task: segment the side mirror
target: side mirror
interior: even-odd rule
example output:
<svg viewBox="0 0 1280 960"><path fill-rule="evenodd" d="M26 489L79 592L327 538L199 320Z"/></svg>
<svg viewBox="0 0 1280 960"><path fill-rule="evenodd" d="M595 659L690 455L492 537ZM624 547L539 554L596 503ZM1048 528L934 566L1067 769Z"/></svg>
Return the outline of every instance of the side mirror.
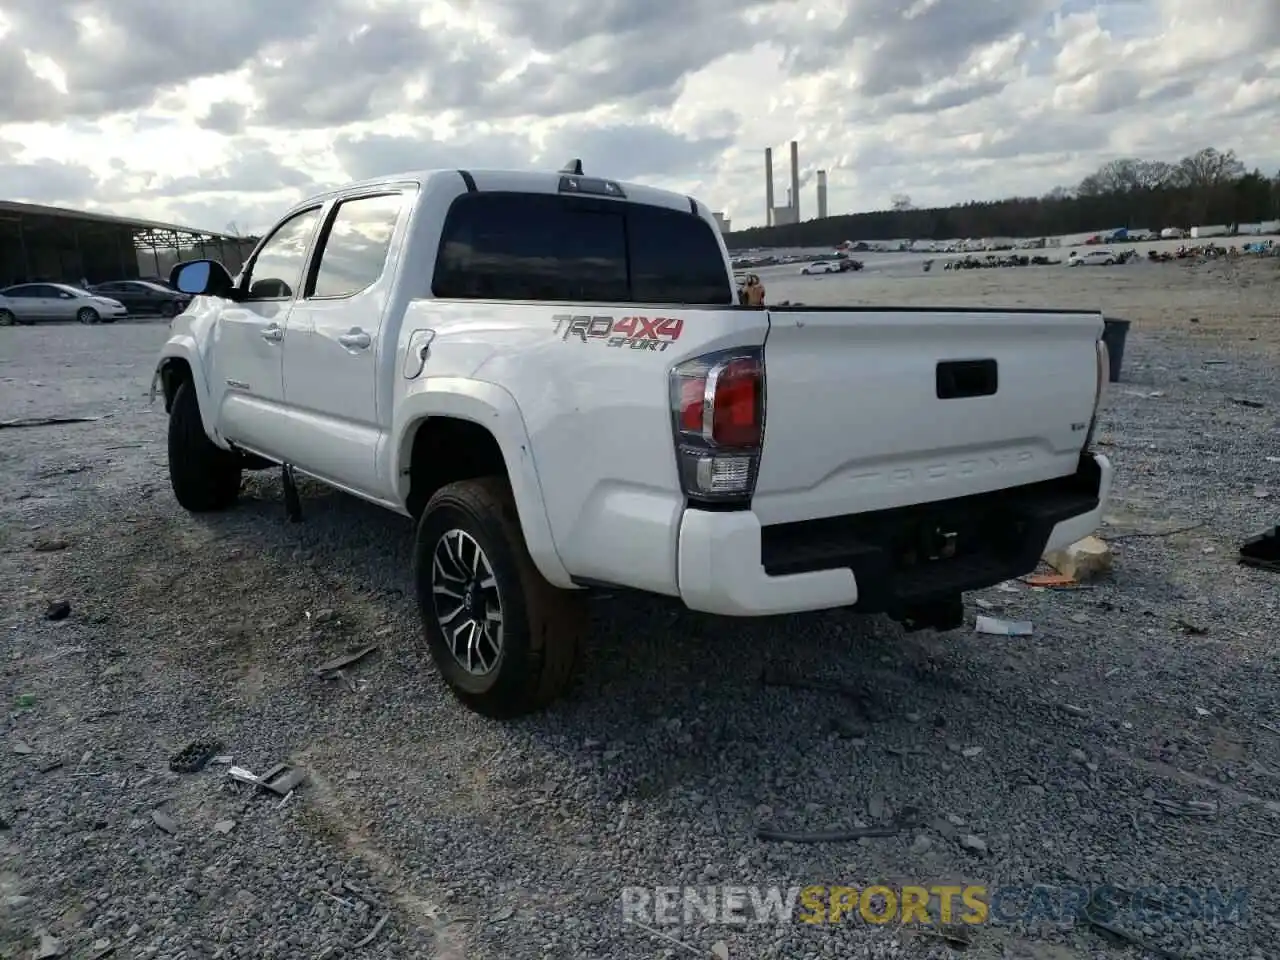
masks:
<svg viewBox="0 0 1280 960"><path fill-rule="evenodd" d="M204 295L231 298L235 288L234 283L229 273L223 265L216 260L202 259L177 264L170 272L169 284L178 291L193 296Z"/></svg>

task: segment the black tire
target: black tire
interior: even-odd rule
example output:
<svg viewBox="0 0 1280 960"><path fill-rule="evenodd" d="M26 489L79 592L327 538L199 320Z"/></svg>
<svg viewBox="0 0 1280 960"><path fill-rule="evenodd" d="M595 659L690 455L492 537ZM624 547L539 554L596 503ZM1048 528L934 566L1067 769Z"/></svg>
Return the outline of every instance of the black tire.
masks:
<svg viewBox="0 0 1280 960"><path fill-rule="evenodd" d="M179 504L190 512L199 513L223 510L235 503L239 494L242 466L237 455L221 449L210 440L205 432L194 388L188 380L178 385L169 416L168 439L168 463L172 489Z"/></svg>
<svg viewBox="0 0 1280 960"><path fill-rule="evenodd" d="M537 711L561 696L571 684L588 620L585 603L576 593L555 588L542 577L528 554L509 486L503 478L490 477L448 484L431 497L418 524L414 555L414 574L425 638L433 659L449 689L462 704L477 713L495 719L507 719ZM437 611L435 584L437 550L446 536L455 537L459 531L477 545L489 570L496 585L497 606L501 619L501 642L486 673L471 672L454 655Z"/></svg>
<svg viewBox="0 0 1280 960"><path fill-rule="evenodd" d="M17 325L17 320L15 315L10 311L6 309L0 309L0 327L7 326L13 326Z"/></svg>
<svg viewBox="0 0 1280 960"><path fill-rule="evenodd" d="M83 324L97 324L100 320L100 316L98 312L90 307L85 307L78 310L76 317L79 322Z"/></svg>
<svg viewBox="0 0 1280 960"><path fill-rule="evenodd" d="M176 302L172 301L166 301L160 305L160 315L165 318L171 318L177 315L178 311Z"/></svg>

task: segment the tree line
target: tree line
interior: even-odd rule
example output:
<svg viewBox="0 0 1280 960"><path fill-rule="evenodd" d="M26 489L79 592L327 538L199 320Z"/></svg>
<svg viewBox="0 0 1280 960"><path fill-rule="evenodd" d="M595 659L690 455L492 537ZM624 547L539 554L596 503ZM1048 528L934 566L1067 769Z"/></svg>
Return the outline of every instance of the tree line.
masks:
<svg viewBox="0 0 1280 960"><path fill-rule="evenodd" d="M1248 172L1233 150L1205 148L1174 163L1133 158L1109 161L1074 187L1057 187L1040 197L1018 197L939 208L917 209L904 194L891 197L890 209L831 217L784 226L751 228L731 233L725 239L731 249L786 246L833 246L843 241L902 239L934 240L999 237L1047 237L1122 228L1158 230L1168 227L1248 223L1280 219L1280 172L1270 178L1257 169Z"/></svg>

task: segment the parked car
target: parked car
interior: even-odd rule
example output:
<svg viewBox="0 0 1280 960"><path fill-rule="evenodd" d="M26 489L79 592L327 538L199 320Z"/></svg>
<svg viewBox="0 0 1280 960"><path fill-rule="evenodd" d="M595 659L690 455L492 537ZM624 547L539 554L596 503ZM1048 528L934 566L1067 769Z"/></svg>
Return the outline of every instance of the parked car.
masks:
<svg viewBox="0 0 1280 960"><path fill-rule="evenodd" d="M1067 261L1067 266L1112 266L1118 261L1115 254L1108 250L1098 250L1080 254L1073 250Z"/></svg>
<svg viewBox="0 0 1280 960"><path fill-rule="evenodd" d="M143 280L121 280L98 284L89 288L92 292L112 298L124 304L131 314L158 314L164 317L171 317L181 312L191 300L190 296L162 285Z"/></svg>
<svg viewBox="0 0 1280 960"><path fill-rule="evenodd" d="M839 272L859 271L863 269L864 265L862 261L855 259L842 257L837 261Z"/></svg>
<svg viewBox="0 0 1280 960"><path fill-rule="evenodd" d="M70 285L59 283L29 283L11 286L0 291L0 326L19 324L32 324L42 321L63 321L76 320L83 323L113 322L127 315L127 309L118 300Z"/></svg>
<svg viewBox="0 0 1280 960"><path fill-rule="evenodd" d="M192 513L228 509L238 499L243 470L278 467L288 515L302 518L294 474L304 474L415 520L414 576L425 643L454 696L483 715L507 717L538 709L568 688L588 625L588 589L630 588L675 598L692 610L741 618L842 608L889 615L910 628L954 629L964 624L962 594L1032 572L1046 549L1065 547L1096 529L1107 506L1113 467L1092 445L1109 367L1100 312L1083 310L736 306L733 274L709 206L681 194L584 175L577 163L558 173L446 170L365 181L301 202L268 232L237 277L207 258L176 265L171 281L194 299L159 352L152 387L168 415L168 470L176 502Z"/></svg>
<svg viewBox="0 0 1280 960"><path fill-rule="evenodd" d="M826 274L840 272L840 267L838 263L827 261L814 261L803 267L801 273L805 275L816 274Z"/></svg>

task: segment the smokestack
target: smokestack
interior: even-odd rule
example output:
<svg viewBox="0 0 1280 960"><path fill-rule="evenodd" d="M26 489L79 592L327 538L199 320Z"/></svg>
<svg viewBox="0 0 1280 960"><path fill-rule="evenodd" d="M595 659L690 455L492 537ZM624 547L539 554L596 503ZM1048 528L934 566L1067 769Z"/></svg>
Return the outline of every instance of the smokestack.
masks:
<svg viewBox="0 0 1280 960"><path fill-rule="evenodd" d="M799 196L799 176L798 143L793 140L790 144L791 182L791 197L790 204L794 217L793 222L800 223Z"/></svg>
<svg viewBox="0 0 1280 960"><path fill-rule="evenodd" d="M819 219L824 219L828 216L827 189L827 173L824 169L817 172L817 215Z"/></svg>
<svg viewBox="0 0 1280 960"><path fill-rule="evenodd" d="M766 226L773 226L774 192L774 179L772 161L772 147L765 149L766 204Z"/></svg>

